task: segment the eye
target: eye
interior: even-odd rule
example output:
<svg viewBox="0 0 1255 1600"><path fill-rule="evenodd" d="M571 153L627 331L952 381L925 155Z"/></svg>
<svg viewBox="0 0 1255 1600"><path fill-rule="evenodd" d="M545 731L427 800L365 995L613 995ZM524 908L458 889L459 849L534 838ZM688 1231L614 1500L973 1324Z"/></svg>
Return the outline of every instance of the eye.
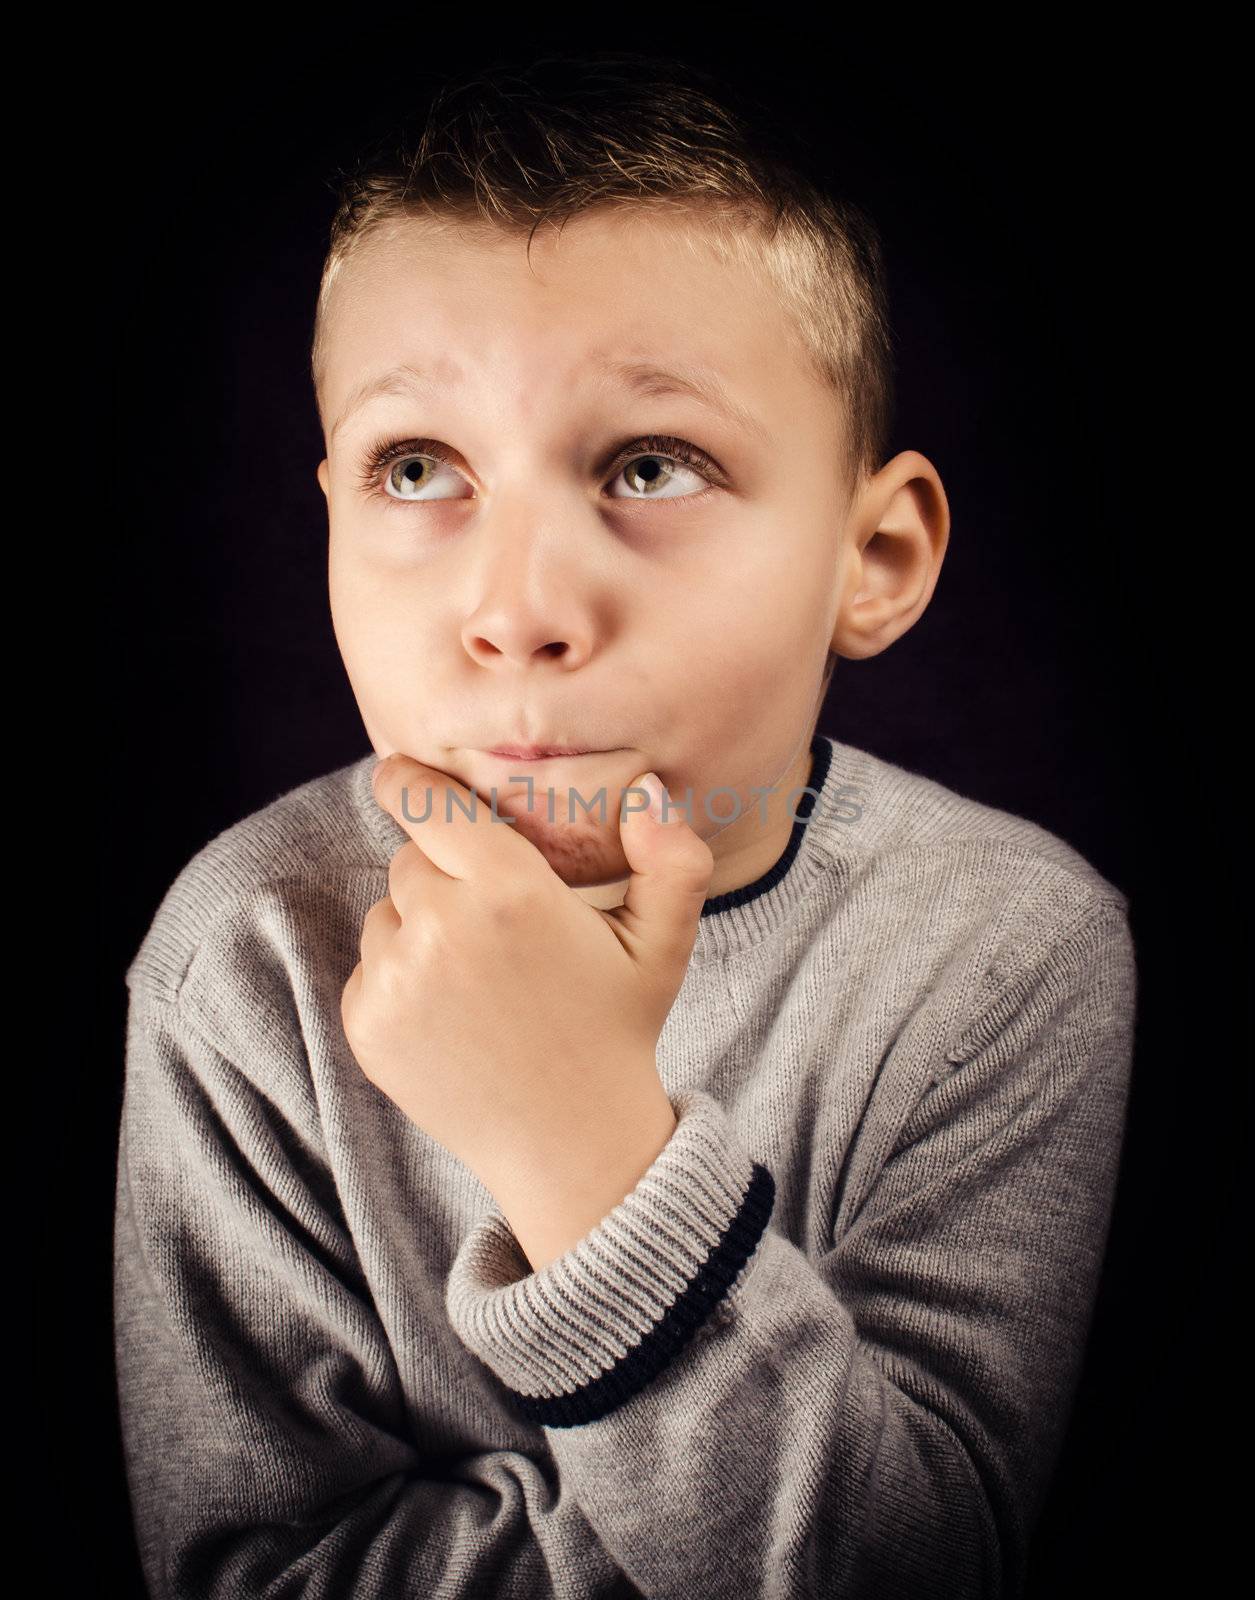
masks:
<svg viewBox="0 0 1255 1600"><path fill-rule="evenodd" d="M700 499L709 488L729 488L723 469L697 445L689 445L687 438L675 438L668 434L649 434L644 438L638 438L619 452L611 484L622 479L643 487L640 494L611 494L610 499L633 499L640 502L649 499ZM684 486L685 481L698 483L697 493L667 493L677 485Z"/></svg>
<svg viewBox="0 0 1255 1600"><path fill-rule="evenodd" d="M437 453L440 448L434 440L384 444L371 453L366 464L366 480L370 488L378 487L386 497L405 502L422 502L460 498L459 489L470 491L468 481Z"/></svg>
<svg viewBox="0 0 1255 1600"><path fill-rule="evenodd" d="M611 498L652 498L656 499L677 498L677 493L670 492L679 484L682 493L686 478L703 488L705 483L699 473L658 454L650 454L634 458L616 474L613 482L625 481L639 487L640 492Z"/></svg>
<svg viewBox="0 0 1255 1600"><path fill-rule="evenodd" d="M368 449L361 463L360 487L368 497L379 494L395 502L417 503L473 497L473 487L452 462L448 448L436 439L382 439ZM637 439L619 451L611 469L610 486L625 481L634 493L610 494L610 498L644 500L696 498L713 485L726 487L727 481L719 467L704 451L682 439L668 436L651 435Z"/></svg>

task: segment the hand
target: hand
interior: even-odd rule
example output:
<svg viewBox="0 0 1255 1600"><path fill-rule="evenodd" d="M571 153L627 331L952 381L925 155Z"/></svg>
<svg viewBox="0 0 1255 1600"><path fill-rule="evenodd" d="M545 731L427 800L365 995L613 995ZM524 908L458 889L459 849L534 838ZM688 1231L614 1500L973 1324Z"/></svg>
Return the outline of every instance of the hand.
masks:
<svg viewBox="0 0 1255 1600"><path fill-rule="evenodd" d="M538 849L479 797L471 817L472 792L451 775L396 754L375 767L375 798L411 836L390 861L388 895L369 910L362 928L361 959L342 992L342 1018L347 1039L364 1074L415 1123L464 1162L507 1207L539 1182L549 1183L557 1207L583 1193L585 1211L619 1188L605 1211L631 1189L674 1131L675 1118L656 1068L656 1042L685 975L714 864L710 849L675 810L664 824L647 814L644 792L626 795L619 836L632 875L623 905L606 911L591 907L565 884Z"/></svg>

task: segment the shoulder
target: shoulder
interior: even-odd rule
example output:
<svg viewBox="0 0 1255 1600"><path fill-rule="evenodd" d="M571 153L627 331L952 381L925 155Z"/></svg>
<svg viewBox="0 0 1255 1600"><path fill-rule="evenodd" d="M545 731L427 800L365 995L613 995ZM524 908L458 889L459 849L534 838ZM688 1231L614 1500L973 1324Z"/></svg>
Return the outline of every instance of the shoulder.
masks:
<svg viewBox="0 0 1255 1600"><path fill-rule="evenodd" d="M133 995L141 990L160 1000L176 1000L197 954L212 935L230 930L234 939L265 943L267 910L282 917L282 904L294 893L318 892L346 874L360 878L363 869L387 865L393 821L376 807L369 786L375 756L371 755L294 787L214 836L187 861L163 896L145 936L126 970L126 982ZM246 952L238 955L242 968L249 964Z"/></svg>
<svg viewBox="0 0 1255 1600"><path fill-rule="evenodd" d="M831 764L823 794L830 804L816 810L819 838L843 876L864 889L870 899L885 897L941 942L977 942L984 948L990 981L1019 964L1035 950L1039 955L1056 942L1092 928L1109 929L1117 939L1127 939L1128 897L1071 844L1034 820L971 798L934 779L837 740L831 740Z"/></svg>

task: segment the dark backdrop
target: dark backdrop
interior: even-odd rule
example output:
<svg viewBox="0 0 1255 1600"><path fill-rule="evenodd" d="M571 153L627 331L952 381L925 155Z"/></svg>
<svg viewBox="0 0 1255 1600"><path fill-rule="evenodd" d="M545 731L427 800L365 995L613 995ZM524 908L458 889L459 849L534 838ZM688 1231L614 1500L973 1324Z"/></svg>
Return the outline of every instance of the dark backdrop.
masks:
<svg viewBox="0 0 1255 1600"><path fill-rule="evenodd" d="M1176 124L1138 45L1076 49L1058 33L970 40L897 22L859 35L757 16L743 26L529 21L491 36L490 53L596 44L687 56L738 77L783 106L884 233L899 358L894 449L919 448L939 467L954 523L936 595L919 623L880 658L837 666L821 729L1059 833L1129 895L1142 984L1133 1098L1110 1249L1078 1406L1036 1543L1033 1595L1113 1590L1186 1559L1201 1594L1230 1493L1214 1444L1235 1401L1228 1290L1237 1252L1235 1175L1246 1069L1238 1049L1238 944L1218 932L1240 901L1233 873L1212 877L1228 768L1201 729L1212 700L1182 676L1221 633L1225 583L1201 555L1210 524L1181 526L1166 493L1176 462L1149 434L1164 403L1165 295L1193 191ZM35 1227L45 1264L35 1354L53 1482L74 1488L74 1539L60 1554L83 1569L65 1592L141 1595L118 1437L112 1358L110 1250L125 1003L122 974L168 884L208 838L288 789L369 749L331 633L325 585L326 511L313 474L323 450L306 369L312 312L332 202L324 174L358 126L472 59L482 43L436 14L382 11L355 25L315 15L273 24L210 18L176 42L110 32L107 78L85 83L81 109L99 223L88 302L100 340L98 405L109 464L89 529L74 528L97 565L89 607L97 632L88 688L99 694L99 909L95 929L97 1025Z"/></svg>

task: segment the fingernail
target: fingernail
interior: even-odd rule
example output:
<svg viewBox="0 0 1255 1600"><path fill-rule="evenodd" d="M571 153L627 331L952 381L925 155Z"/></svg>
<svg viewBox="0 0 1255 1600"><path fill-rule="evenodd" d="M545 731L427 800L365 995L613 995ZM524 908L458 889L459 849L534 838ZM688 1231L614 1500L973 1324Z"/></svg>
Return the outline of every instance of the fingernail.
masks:
<svg viewBox="0 0 1255 1600"><path fill-rule="evenodd" d="M651 817L660 822L662 818L663 790L660 779L656 773L650 772L641 781L641 786L650 794L650 801L648 811Z"/></svg>

